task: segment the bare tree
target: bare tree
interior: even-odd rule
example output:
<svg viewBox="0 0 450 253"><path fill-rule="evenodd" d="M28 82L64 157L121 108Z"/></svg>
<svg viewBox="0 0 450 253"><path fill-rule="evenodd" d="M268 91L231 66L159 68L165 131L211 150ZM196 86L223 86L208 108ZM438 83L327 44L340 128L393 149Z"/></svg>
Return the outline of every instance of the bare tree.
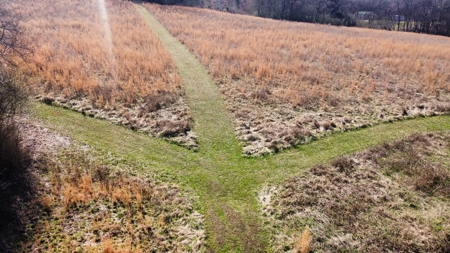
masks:
<svg viewBox="0 0 450 253"><path fill-rule="evenodd" d="M326 10L327 4L327 0L316 0L314 4L315 13L314 18L314 23L318 23L319 22L319 18L321 15L323 16Z"/></svg>
<svg viewBox="0 0 450 253"><path fill-rule="evenodd" d="M18 68L18 59L23 59L30 51L21 26L22 17L17 7L21 0L0 0L0 204L0 247L0 252L15 252L14 247L24 228L21 215L26 206L21 204L21 200L27 199L31 192L32 186L31 175L28 168L30 157L27 150L22 145L18 127L15 121L15 116L23 105L26 99L26 95L21 88L22 77L17 70Z"/></svg>
<svg viewBox="0 0 450 253"><path fill-rule="evenodd" d="M6 64L16 65L16 62L12 59L15 57L25 58L28 53L32 52L30 48L23 31L25 30L21 27L21 23L24 18L18 10L18 5L23 3L18 1L14 1L2 0L0 3L0 60L2 64L8 63Z"/></svg>

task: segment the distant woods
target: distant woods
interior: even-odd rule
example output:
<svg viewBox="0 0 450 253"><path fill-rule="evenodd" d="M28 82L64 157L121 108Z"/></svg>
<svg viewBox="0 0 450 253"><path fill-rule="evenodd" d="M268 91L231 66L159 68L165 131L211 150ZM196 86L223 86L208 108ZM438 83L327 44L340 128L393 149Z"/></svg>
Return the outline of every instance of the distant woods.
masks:
<svg viewBox="0 0 450 253"><path fill-rule="evenodd" d="M390 30L394 30L450 36L450 0L331 0L149 0L148 2L173 5L184 5L201 7L236 13L243 13L263 17L276 19L336 25L354 26Z"/></svg>

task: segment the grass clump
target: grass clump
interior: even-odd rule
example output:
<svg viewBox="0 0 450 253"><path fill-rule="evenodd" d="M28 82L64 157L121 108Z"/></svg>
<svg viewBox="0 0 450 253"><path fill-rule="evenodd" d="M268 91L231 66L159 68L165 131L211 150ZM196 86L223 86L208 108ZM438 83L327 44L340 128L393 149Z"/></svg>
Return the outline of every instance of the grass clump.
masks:
<svg viewBox="0 0 450 253"><path fill-rule="evenodd" d="M294 252L297 253L309 253L311 245L312 240L312 236L311 235L308 227L306 227L304 231L300 237L298 238L294 248Z"/></svg>

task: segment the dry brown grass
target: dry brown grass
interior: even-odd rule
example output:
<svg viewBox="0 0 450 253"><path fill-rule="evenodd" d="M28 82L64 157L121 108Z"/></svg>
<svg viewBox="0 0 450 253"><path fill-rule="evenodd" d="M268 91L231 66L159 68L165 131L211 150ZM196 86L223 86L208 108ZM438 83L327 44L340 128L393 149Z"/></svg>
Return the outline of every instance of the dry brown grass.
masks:
<svg viewBox="0 0 450 253"><path fill-rule="evenodd" d="M244 152L250 154L268 149L277 150L303 142L310 134L295 137L295 132L307 130L316 138L333 131L340 131L403 118L444 112L440 108L445 108L450 102L450 38L424 35L279 21L193 8L144 4L170 32L189 48L208 69L225 95L229 108L237 119L236 126L245 145Z"/></svg>
<svg viewBox="0 0 450 253"><path fill-rule="evenodd" d="M26 24L34 39L36 51L30 65L30 73L37 78L36 91L56 95L62 94L67 98L88 96L94 105L113 107L117 101L131 104L148 96L164 92L174 93L180 91L180 81L170 54L165 50L160 42L140 17L130 2L117 0L107 0L106 5L109 27L103 25L104 20L100 13L99 1L94 0L72 1L45 1L29 2L25 11L29 14L29 20Z"/></svg>
<svg viewBox="0 0 450 253"><path fill-rule="evenodd" d="M314 234L314 241L310 249L315 252L388 252L447 252L450 229L450 201L449 197L450 187L450 171L448 166L450 162L450 138L447 132L442 134L415 134L402 140L372 148L364 152L332 161L330 165L318 165L298 177L290 179L281 186L266 210L274 225L275 235L273 239L274 252L279 252L294 249L298 252L304 240L302 236L298 238L297 231L298 227L308 226ZM297 244L293 245L292 239L297 238Z"/></svg>
<svg viewBox="0 0 450 253"><path fill-rule="evenodd" d="M103 248L101 252L104 253L140 253L142 252L139 247L136 247L136 249L128 249L120 247L119 248L115 247L114 248L114 243L110 240L106 240L106 241L102 243L102 248ZM94 251L92 252L97 252L95 251Z"/></svg>
<svg viewBox="0 0 450 253"><path fill-rule="evenodd" d="M130 1L120 0L105 0L107 17L102 15L101 0L52 1L45 0L41 1L32 1L23 6L22 12L28 17L24 25L29 30L29 34L33 41L34 53L27 66L27 75L31 77L30 88L40 100L48 104L54 104L75 110L89 116L106 119L118 124L156 136L166 136L164 127L157 126L159 121L175 121L179 124L171 124L172 137L178 137L175 141L186 146L195 147L196 139L185 136L189 130L190 112L184 98L184 94L174 62L157 37L135 9Z"/></svg>
<svg viewBox="0 0 450 253"><path fill-rule="evenodd" d="M170 31L191 49L216 78L227 81L234 79L246 80L247 89L251 92L261 87L269 87L278 99L286 99L294 105L315 107L322 102L331 105L331 97L337 97L344 101L355 93L367 93L369 100L375 91L382 91L390 87L394 89L403 85L418 92L432 94L450 89L450 51L448 47L449 39L435 36L424 36L413 34L369 30L268 20L254 17L222 13L209 10L183 7L170 7L154 5L146 5ZM314 101L307 102L312 96Z"/></svg>
<svg viewBox="0 0 450 253"><path fill-rule="evenodd" d="M307 226L301 236L300 235L294 247L294 252L297 253L309 253L310 251L312 239L312 237L311 235L308 227Z"/></svg>
<svg viewBox="0 0 450 253"><path fill-rule="evenodd" d="M145 252L197 252L201 250L204 238L204 232L201 228L201 218L193 209L192 205L185 196L181 194L178 188L149 179L144 175L132 176L127 172L114 166L99 165L90 154L73 147L60 154L49 157L44 155L37 163L41 179L41 184L38 188L42 195L40 203L44 212L36 212L36 217L29 217L38 224L29 227L28 233L34 235L34 239L24 246L24 251L49 252L102 252L117 253L128 252L132 253Z"/></svg>

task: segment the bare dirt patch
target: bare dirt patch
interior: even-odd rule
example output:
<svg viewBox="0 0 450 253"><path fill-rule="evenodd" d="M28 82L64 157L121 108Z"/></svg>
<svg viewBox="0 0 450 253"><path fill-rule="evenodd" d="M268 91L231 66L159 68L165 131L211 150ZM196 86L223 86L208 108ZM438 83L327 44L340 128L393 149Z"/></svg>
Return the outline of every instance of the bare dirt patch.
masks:
<svg viewBox="0 0 450 253"><path fill-rule="evenodd" d="M273 225L274 236L273 245L275 252L284 252L292 250L295 242L307 225L312 233L313 240L311 249L315 252L346 252L353 251L376 252L447 252L450 239L450 201L448 197L450 189L450 173L448 166L450 159L450 138L448 134L415 134L408 138L380 146L352 156L336 158L330 165L317 165L299 177L291 179L275 190L264 190L262 196L271 195L270 204L262 202L264 213Z"/></svg>

